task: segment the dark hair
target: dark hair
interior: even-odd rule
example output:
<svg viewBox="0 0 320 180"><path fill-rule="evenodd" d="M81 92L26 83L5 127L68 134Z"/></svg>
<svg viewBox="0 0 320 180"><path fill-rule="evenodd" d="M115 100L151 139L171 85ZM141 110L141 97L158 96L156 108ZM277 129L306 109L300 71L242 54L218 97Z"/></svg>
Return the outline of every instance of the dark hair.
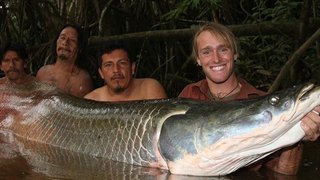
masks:
<svg viewBox="0 0 320 180"><path fill-rule="evenodd" d="M98 67L101 67L102 63L102 56L105 54L109 54L113 52L115 50L120 49L124 50L127 54L130 62L132 63L134 60L132 58L131 53L127 46L123 43L113 43L115 44L110 44L103 46L103 47L100 52L99 54L98 63Z"/></svg>
<svg viewBox="0 0 320 180"><path fill-rule="evenodd" d="M77 46L78 50L76 62L75 63L78 67L86 69L86 50L88 42L88 38L86 33L84 30L84 29L77 25L73 24L67 24L62 27L57 35L54 40L52 44L52 46L53 58L56 59L57 57L56 46L57 48L57 41L62 31L66 28L70 27L76 30L78 35L77 38Z"/></svg>
<svg viewBox="0 0 320 180"><path fill-rule="evenodd" d="M24 60L27 60L28 59L28 55L27 51L25 47L22 43L16 42L9 42L5 44L3 48L1 48L1 55L0 53L1 60L0 58L1 62L4 58L5 53L8 51L12 51L16 52L19 57Z"/></svg>

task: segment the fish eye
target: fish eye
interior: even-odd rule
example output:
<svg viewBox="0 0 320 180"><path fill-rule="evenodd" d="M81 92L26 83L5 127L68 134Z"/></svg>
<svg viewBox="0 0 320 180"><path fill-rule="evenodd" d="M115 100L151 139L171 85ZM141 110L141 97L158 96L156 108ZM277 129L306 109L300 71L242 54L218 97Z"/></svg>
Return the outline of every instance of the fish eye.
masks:
<svg viewBox="0 0 320 180"><path fill-rule="evenodd" d="M279 103L280 99L278 96L274 96L270 98L269 97L269 102L271 105L275 105Z"/></svg>
<svg viewBox="0 0 320 180"><path fill-rule="evenodd" d="M291 103L289 101L285 101L287 102L284 102L283 106L282 104L283 109L289 109L291 107Z"/></svg>

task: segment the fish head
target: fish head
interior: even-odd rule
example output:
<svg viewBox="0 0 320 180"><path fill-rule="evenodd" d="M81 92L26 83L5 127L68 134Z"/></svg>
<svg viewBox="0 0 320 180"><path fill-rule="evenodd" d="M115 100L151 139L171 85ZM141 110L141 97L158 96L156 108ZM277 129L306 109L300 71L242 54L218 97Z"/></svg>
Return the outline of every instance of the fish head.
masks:
<svg viewBox="0 0 320 180"><path fill-rule="evenodd" d="M315 107L320 104L320 86L316 86L308 82L307 84L295 86L292 88L285 89L271 94L266 97L265 103L268 103L263 107L267 107L264 111L269 111L273 116L278 118L282 121L289 121L293 123L300 121L302 117L312 110Z"/></svg>
<svg viewBox="0 0 320 180"><path fill-rule="evenodd" d="M168 118L163 125L160 137L160 151L168 163L168 166L172 174L179 174L200 175L205 176L210 175L215 176L228 174L240 168L248 165L280 149L291 145L299 141L304 136L299 132L302 130L299 123L304 115L311 111L314 107L320 104L320 87L312 84L305 84L275 92L266 96L248 100L240 100L223 103L219 102L196 102L196 106L190 106L190 109L183 115Z"/></svg>

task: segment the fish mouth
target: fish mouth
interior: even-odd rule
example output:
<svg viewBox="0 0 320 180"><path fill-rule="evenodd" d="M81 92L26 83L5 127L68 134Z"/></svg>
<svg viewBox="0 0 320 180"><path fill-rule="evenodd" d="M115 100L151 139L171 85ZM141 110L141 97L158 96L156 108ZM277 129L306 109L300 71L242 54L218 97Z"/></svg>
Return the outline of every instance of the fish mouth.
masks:
<svg viewBox="0 0 320 180"><path fill-rule="evenodd" d="M294 112L291 117L291 118L296 117L303 118L298 115L302 113L302 112L306 112L305 114L310 111L317 106L320 105L320 86L315 86L315 85L311 83L307 83L309 84L304 85L297 94L295 99Z"/></svg>
<svg viewBox="0 0 320 180"><path fill-rule="evenodd" d="M314 101L317 101L320 96L320 86L315 86L314 84L310 83L302 87L300 91L297 96L297 100L300 101L304 101L310 98L315 98Z"/></svg>

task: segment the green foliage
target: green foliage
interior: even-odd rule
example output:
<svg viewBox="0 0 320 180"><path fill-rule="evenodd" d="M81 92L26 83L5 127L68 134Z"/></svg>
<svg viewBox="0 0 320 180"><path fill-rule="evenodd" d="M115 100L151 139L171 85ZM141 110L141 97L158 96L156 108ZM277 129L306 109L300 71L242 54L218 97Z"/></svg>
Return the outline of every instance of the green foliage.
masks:
<svg viewBox="0 0 320 180"><path fill-rule="evenodd" d="M303 4L303 2L299 2L290 0L277 0L274 4L274 6L269 6L267 5L268 1L264 0L261 1L256 1L256 7L253 8L252 18L251 22L261 22L268 21L277 22L285 20L291 20L299 17L299 10Z"/></svg>
<svg viewBox="0 0 320 180"><path fill-rule="evenodd" d="M196 0L184 0L180 2L179 2L174 9L171 10L162 16L162 18L167 21L169 21L184 18L190 18L190 16L188 16L188 12L193 11L199 12L191 19L202 19L207 13L211 13L212 11L217 10L220 6L221 8L221 0L202 0L204 1Z"/></svg>
<svg viewBox="0 0 320 180"><path fill-rule="evenodd" d="M238 64L238 71L243 77L258 87L264 90L268 90L268 89L276 78L283 66L299 45L296 40L297 38L291 34L283 34L279 35L275 35L269 36L263 35L251 37L241 37L240 40L242 48L241 60ZM285 22L299 19L300 14L302 10L303 2L299 1L287 0L284 1L280 0L275 1L274 5L270 5L270 1L263 1L255 0L256 4L254 8L252 8L252 15L247 19L245 23L276 22ZM292 67L291 74L288 75L282 84L282 88L290 86L293 84L299 84L312 79L316 79L318 73L316 69L309 66L310 62L305 62L304 58L294 67ZM314 58L313 61L317 59L314 55L316 51L309 51L310 55Z"/></svg>
<svg viewBox="0 0 320 180"><path fill-rule="evenodd" d="M253 84L258 87L264 90L267 90L275 79L284 63L285 63L292 52L293 48L292 42L289 37L276 35L270 36L243 37L239 38L241 46L241 50L239 60L237 63L238 73L245 79L249 80Z"/></svg>

